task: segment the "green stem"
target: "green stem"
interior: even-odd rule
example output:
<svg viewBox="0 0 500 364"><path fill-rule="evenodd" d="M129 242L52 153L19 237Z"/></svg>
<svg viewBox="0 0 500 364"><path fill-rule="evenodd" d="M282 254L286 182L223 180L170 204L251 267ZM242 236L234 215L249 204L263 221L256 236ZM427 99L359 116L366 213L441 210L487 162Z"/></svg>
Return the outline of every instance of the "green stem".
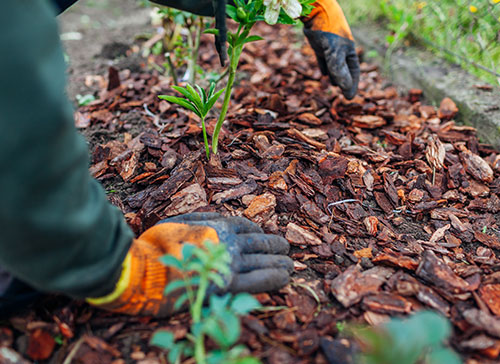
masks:
<svg viewBox="0 0 500 364"><path fill-rule="evenodd" d="M206 153L207 159L208 161L210 158L210 151L209 146L208 139L205 122L205 118L204 117L201 121L202 127L203 136Z"/></svg>
<svg viewBox="0 0 500 364"><path fill-rule="evenodd" d="M175 85L178 85L178 81L176 73L176 70L171 58L170 53L166 53L166 58L170 71L171 76Z"/></svg>
<svg viewBox="0 0 500 364"><path fill-rule="evenodd" d="M231 46L230 63L228 68L229 70L229 75L225 91L222 108L213 133L212 140L212 152L217 155L218 149L218 140L221 128L227 113L232 91L233 84L235 79L236 72L243 46L243 42L238 40L241 36L246 39L253 25L254 24L247 24L244 26L240 23L238 29L233 38L233 43Z"/></svg>
<svg viewBox="0 0 500 364"><path fill-rule="evenodd" d="M208 287L208 278L206 277L206 273L200 272L200 283L198 287L195 303L191 307L191 313L193 324L198 324L201 320L201 315L203 303L205 298ZM197 364L206 364L206 359L204 343L204 334L203 333L196 335L194 353L195 359Z"/></svg>
<svg viewBox="0 0 500 364"><path fill-rule="evenodd" d="M214 154L217 154L218 150L218 139L222 125L226 116L231 96L232 91L232 87L234 82L236 72L236 68L230 66L229 71L229 76L225 92L223 104L219 118L216 124L212 138L212 149Z"/></svg>
<svg viewBox="0 0 500 364"><path fill-rule="evenodd" d="M199 20L198 24L196 24L195 29L195 34L194 45L192 49L190 63L190 68L189 81L191 84L195 84L196 78L196 67L198 56L199 49L200 45L201 36L203 28L203 18L199 17L198 21Z"/></svg>

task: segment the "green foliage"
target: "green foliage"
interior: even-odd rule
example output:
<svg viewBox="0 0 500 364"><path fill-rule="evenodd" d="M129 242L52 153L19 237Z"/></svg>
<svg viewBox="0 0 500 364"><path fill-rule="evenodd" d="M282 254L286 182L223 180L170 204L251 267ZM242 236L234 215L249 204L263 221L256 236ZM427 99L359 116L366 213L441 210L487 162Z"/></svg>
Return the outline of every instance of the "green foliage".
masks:
<svg viewBox="0 0 500 364"><path fill-rule="evenodd" d="M351 328L352 333L362 344L366 349L359 361L364 364L414 364L418 363L433 364L461 364L459 357L450 349L443 346L451 332L451 326L447 319L431 311L422 311L405 320L395 319L378 328Z"/></svg>
<svg viewBox="0 0 500 364"><path fill-rule="evenodd" d="M234 32L227 32L229 59L229 75L225 90L222 109L215 127L212 139L212 150L215 155L218 151L218 139L221 128L226 116L239 61L244 45L251 42L262 40L260 36L250 35L250 31L257 21L263 21L266 8L263 3L263 0L248 0L248 3L243 0L235 0L235 6L228 4L226 7L226 14L238 24L238 29ZM281 7L277 23L292 24L296 22L286 14ZM308 15L312 9L311 0L301 0L302 11L301 16ZM214 29L209 31L216 34L217 30Z"/></svg>
<svg viewBox="0 0 500 364"><path fill-rule="evenodd" d="M181 272L183 279L170 282L165 289L165 295L176 294L175 310L187 304L193 320L186 340L175 340L173 333L162 330L155 333L151 340L151 345L155 345L168 351L168 362L173 363L179 363L182 357L187 358L194 356L198 364L259 364L260 360L247 356L248 349L244 346L236 344L241 332L240 316L245 315L255 309L260 308L259 302L250 294L242 293L236 295L226 294L222 296L212 295L208 298L208 307L202 307L207 298L208 288L210 284L223 288L226 280L230 273L230 256L224 244L214 244L207 241L202 249L186 243L182 248L182 260L170 255L160 258L161 263L174 268ZM215 350L206 353L205 345L205 337L209 338L219 347Z"/></svg>
<svg viewBox="0 0 500 364"><path fill-rule="evenodd" d="M378 21L386 25L391 32L387 39L389 44L399 45L404 41L413 41L423 45L450 61L459 64L465 69L487 82L498 85L500 81L500 0L429 0L425 1L389 0L351 0L341 2L348 18L352 23L361 22L367 20Z"/></svg>
<svg viewBox="0 0 500 364"><path fill-rule="evenodd" d="M78 106L85 106L96 100L95 96L91 94L82 95L78 94L76 96L77 103L78 101Z"/></svg>
<svg viewBox="0 0 500 364"><path fill-rule="evenodd" d="M207 92L198 85L195 85L196 91L191 85L187 84L185 88L180 86L171 86L177 91L182 94L185 98L183 98L167 95L160 95L159 98L178 105L193 112L201 119L204 142L207 159L209 159L210 152L210 148L208 143L208 139L205 122L205 118L216 102L224 90L223 89L215 92L215 83L212 82Z"/></svg>

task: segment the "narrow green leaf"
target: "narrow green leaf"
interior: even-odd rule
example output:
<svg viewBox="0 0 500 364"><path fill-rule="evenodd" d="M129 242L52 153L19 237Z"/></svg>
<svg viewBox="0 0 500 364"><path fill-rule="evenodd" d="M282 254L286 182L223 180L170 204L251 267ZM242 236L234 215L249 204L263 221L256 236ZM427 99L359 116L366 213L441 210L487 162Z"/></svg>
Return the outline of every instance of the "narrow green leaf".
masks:
<svg viewBox="0 0 500 364"><path fill-rule="evenodd" d="M208 28L210 29L205 29L203 32L203 33L208 34L213 34L217 36L219 35L219 30L214 28Z"/></svg>
<svg viewBox="0 0 500 364"><path fill-rule="evenodd" d="M176 311L180 309L184 303L188 300L188 296L187 291L177 298L177 299L174 305L174 310Z"/></svg>
<svg viewBox="0 0 500 364"><path fill-rule="evenodd" d="M196 83L195 86L197 88L198 92L201 96L201 100L203 105L206 104L207 100L207 95L204 89L198 85Z"/></svg>
<svg viewBox="0 0 500 364"><path fill-rule="evenodd" d="M177 290L185 287L186 285L185 281L181 280L176 280L171 282L165 287L164 294L165 295L167 295Z"/></svg>
<svg viewBox="0 0 500 364"><path fill-rule="evenodd" d="M181 86L179 86L173 85L172 88L183 95L185 97L193 103L194 103L193 97L191 93L185 88Z"/></svg>
<svg viewBox="0 0 500 364"><path fill-rule="evenodd" d="M164 330L160 330L155 332L150 341L150 345L156 346L170 351L175 343L174 340L174 336L171 332Z"/></svg>
<svg viewBox="0 0 500 364"><path fill-rule="evenodd" d="M232 20L237 21L238 21L237 16L237 11L236 7L235 7L231 5L227 4L226 7L226 15L232 19Z"/></svg>
<svg viewBox="0 0 500 364"><path fill-rule="evenodd" d="M161 257L160 256L159 260L161 263L167 266L173 267L177 269L182 270L183 268L181 261L175 257L171 255L165 255Z"/></svg>
<svg viewBox="0 0 500 364"><path fill-rule="evenodd" d="M251 295L247 293L241 293L236 295L233 299L231 303L231 309L236 313L241 315L245 315L254 310L261 307L261 304Z"/></svg>
<svg viewBox="0 0 500 364"><path fill-rule="evenodd" d="M209 272L208 275L208 277L217 287L222 288L224 287L226 283L225 282L223 278L218 274L214 272Z"/></svg>
<svg viewBox="0 0 500 364"><path fill-rule="evenodd" d="M203 109L203 104L201 99L201 95L199 95L193 87L189 84L187 84L186 87L190 94L191 94L193 102L196 106L201 113ZM203 117L204 115L200 116Z"/></svg>
<svg viewBox="0 0 500 364"><path fill-rule="evenodd" d="M178 105L184 107L184 108L194 112L195 114L201 118L201 114L199 110L192 104L186 100L178 97L167 95L160 95L159 98Z"/></svg>
<svg viewBox="0 0 500 364"><path fill-rule="evenodd" d="M242 44L244 44L261 40L265 39L257 35L252 35L244 39Z"/></svg>
<svg viewBox="0 0 500 364"><path fill-rule="evenodd" d="M225 90L226 89L222 89L218 91L215 94L210 97L208 101L205 105L205 114L209 114L208 113L212 108L218 99Z"/></svg>

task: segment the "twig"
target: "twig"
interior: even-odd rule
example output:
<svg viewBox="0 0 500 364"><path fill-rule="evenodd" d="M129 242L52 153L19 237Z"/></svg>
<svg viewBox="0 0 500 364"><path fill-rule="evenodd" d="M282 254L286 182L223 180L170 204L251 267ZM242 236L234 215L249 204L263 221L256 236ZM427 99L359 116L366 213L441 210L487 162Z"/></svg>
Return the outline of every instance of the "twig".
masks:
<svg viewBox="0 0 500 364"><path fill-rule="evenodd" d="M85 339L85 337L81 337L75 344L62 364L71 364L72 361L74 357L83 343Z"/></svg>
<svg viewBox="0 0 500 364"><path fill-rule="evenodd" d="M167 123L160 124L159 121L160 121L160 117L150 111L146 103L144 103L143 106L145 113L149 116L153 118L153 123L159 130L160 128L160 133L162 132L165 127L166 127Z"/></svg>
<svg viewBox="0 0 500 364"><path fill-rule="evenodd" d="M342 200L330 203L327 206L327 208L330 214L332 214L332 210L331 207L342 204L347 203L352 203L356 202L361 204L363 203L359 200L355 199L344 199L346 200Z"/></svg>

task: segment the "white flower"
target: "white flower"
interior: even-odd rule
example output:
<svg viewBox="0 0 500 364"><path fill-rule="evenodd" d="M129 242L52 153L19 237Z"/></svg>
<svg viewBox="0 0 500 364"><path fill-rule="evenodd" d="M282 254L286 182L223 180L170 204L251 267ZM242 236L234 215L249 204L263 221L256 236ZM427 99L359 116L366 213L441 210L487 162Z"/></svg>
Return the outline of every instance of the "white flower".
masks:
<svg viewBox="0 0 500 364"><path fill-rule="evenodd" d="M263 2L266 7L264 17L266 22L271 25L276 24L281 8L292 18L295 19L300 16L302 11L302 7L301 3L297 0L264 0Z"/></svg>

